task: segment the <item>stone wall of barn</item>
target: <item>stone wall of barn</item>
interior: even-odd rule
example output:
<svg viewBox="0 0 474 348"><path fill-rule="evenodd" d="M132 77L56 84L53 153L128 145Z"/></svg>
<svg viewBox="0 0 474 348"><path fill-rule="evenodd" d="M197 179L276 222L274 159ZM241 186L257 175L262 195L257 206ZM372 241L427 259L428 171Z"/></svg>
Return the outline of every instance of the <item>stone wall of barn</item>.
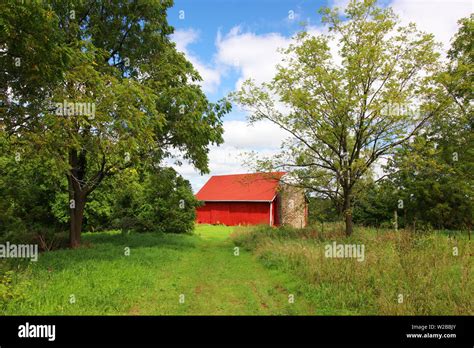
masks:
<svg viewBox="0 0 474 348"><path fill-rule="evenodd" d="M297 228L301 228L306 226L307 220L307 203L306 198L304 193L304 189L299 188L285 184L280 185L279 195L278 193L280 211L279 213L281 225L285 225L290 226Z"/></svg>

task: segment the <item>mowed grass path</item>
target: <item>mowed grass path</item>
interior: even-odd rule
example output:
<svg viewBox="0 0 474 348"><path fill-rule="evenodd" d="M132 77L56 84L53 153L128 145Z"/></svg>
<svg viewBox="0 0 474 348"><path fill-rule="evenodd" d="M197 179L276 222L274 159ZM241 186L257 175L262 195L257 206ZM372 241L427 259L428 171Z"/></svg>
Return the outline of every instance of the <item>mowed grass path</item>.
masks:
<svg viewBox="0 0 474 348"><path fill-rule="evenodd" d="M229 238L231 227L201 225L196 227L195 235L151 234L123 234L116 232L85 234L83 238L84 246L76 250L62 250L40 254L38 262L30 262L27 269L16 274L19 289L25 298L10 302L2 314L7 315L259 315L314 314L314 308L297 294L297 282L287 274L266 268L251 254L241 249L239 257L234 255L235 246ZM294 294L295 303L289 303L289 294ZM126 248L130 248L130 256L125 256Z"/></svg>

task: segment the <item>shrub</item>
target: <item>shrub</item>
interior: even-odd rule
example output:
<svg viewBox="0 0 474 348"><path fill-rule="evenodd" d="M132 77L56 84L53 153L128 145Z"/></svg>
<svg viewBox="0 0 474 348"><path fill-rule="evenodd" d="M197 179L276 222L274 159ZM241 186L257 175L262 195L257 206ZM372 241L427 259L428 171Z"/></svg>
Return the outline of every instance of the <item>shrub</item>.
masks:
<svg viewBox="0 0 474 348"><path fill-rule="evenodd" d="M198 203L193 194L190 183L179 175L171 168L163 168L150 173L146 173L140 180L135 172L135 181L124 183L118 195L117 201L112 214L115 227L127 230L168 232L169 233L189 233L194 229L195 209Z"/></svg>
<svg viewBox="0 0 474 348"><path fill-rule="evenodd" d="M9 302L17 300L21 300L25 298L25 286L29 285L26 283L20 284L18 278L13 270L5 270L9 267L3 262L0 266L0 309L4 310Z"/></svg>

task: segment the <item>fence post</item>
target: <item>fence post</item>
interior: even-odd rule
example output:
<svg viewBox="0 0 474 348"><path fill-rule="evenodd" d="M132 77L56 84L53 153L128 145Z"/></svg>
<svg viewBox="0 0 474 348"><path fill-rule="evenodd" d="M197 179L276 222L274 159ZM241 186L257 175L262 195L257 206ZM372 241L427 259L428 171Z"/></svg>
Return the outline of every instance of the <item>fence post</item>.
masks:
<svg viewBox="0 0 474 348"><path fill-rule="evenodd" d="M394 223L395 231L398 231L398 214L396 209L394 212Z"/></svg>

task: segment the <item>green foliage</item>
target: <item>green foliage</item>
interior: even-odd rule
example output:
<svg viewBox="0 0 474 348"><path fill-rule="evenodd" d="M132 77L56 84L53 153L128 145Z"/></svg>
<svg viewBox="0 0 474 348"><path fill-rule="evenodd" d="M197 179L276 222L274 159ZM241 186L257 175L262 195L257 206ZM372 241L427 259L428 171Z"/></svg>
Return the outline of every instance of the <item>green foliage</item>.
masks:
<svg viewBox="0 0 474 348"><path fill-rule="evenodd" d="M472 100L472 88L474 67L473 60L473 16L459 20L460 28L454 39L448 55L449 60L443 71L433 78L445 91L436 97L444 101L445 110L433 116L426 125L423 132L413 137L411 141L397 147L395 152L389 157L385 170L387 176L377 183L368 182L354 199L354 221L359 224L392 227L394 222L394 211L398 212L398 226L402 228L413 228L419 231L428 231L434 229L472 229L472 221L474 213L473 191L474 155L474 142ZM320 211L326 202L323 202L317 207ZM402 202L402 208L398 207L398 201ZM321 219L326 219L323 212Z"/></svg>
<svg viewBox="0 0 474 348"><path fill-rule="evenodd" d="M116 201L113 207L112 219L115 227L140 231L154 231L174 233L189 233L194 229L195 209L198 203L193 194L190 183L179 175L171 167L144 173L140 179L137 172L131 170L117 180L117 192Z"/></svg>
<svg viewBox="0 0 474 348"><path fill-rule="evenodd" d="M418 225L420 229L471 229L474 215L474 193L472 183L474 179L474 123L472 105L472 88L466 88L466 84L472 86L474 69L473 50L473 26L474 16L460 21L461 26L453 41L453 45L448 56L450 60L444 72L440 73L437 79L444 87L449 103L445 112L438 114L430 120L425 132L416 136L412 142L403 145L388 162L387 169L390 175L385 184L396 188L392 200L403 200L404 208L400 211L410 225Z"/></svg>
<svg viewBox="0 0 474 348"><path fill-rule="evenodd" d="M448 228L453 229L464 229L472 226L472 221L474 209L472 198L474 194L471 187L474 158L472 148L472 136L465 134L457 133L455 127L451 125L450 134L446 134L438 138L427 134L417 137L415 141L403 147L390 163L389 168L393 173L390 180L397 189L394 198L403 200L405 213L409 221L413 222L419 220L429 224L438 229ZM458 159L453 161L453 157Z"/></svg>
<svg viewBox="0 0 474 348"><path fill-rule="evenodd" d="M3 311L11 303L24 300L26 297L26 289L30 282L20 280L17 274L12 270L8 270L7 271L8 267L3 260L0 263L0 309Z"/></svg>
<svg viewBox="0 0 474 348"><path fill-rule="evenodd" d="M422 33L412 24L402 27L392 9L378 7L375 0L362 1L351 1L345 10L344 16L335 10L327 8L321 10L323 22L327 24L329 33L314 36L307 32L298 33L293 43L283 50L283 60L271 82L257 86L250 80L245 82L240 90L231 95L233 100L250 111L250 122L269 120L289 133L290 139L284 144L280 153L270 158L258 158L253 161L258 170L284 169L293 173L300 185L321 196L332 200L346 216L347 234L351 233L352 204L363 187L360 183L368 175L373 164L383 156L393 154L396 148L419 132L430 118L444 110L446 102L443 98L434 98L441 94L441 86L434 84L434 77L440 70L438 47L431 34ZM333 39L338 45L339 60L333 54L329 45ZM399 109L399 105L410 107Z"/></svg>
<svg viewBox="0 0 474 348"><path fill-rule="evenodd" d="M341 216L340 217L340 212L337 211L333 201L319 197L309 197L308 214L309 224L317 222L327 222L340 220Z"/></svg>
<svg viewBox="0 0 474 348"><path fill-rule="evenodd" d="M93 167L101 164L104 156L111 172L119 170L126 162L124 153L128 151L131 162L148 158L153 161L170 154L169 150L175 146L201 171L207 171L207 145L222 143L222 126L220 118L231 106L226 102L210 104L197 83L202 78L168 38L174 29L167 23L166 12L172 1L150 1L125 4L113 3L63 1L50 3L32 2L3 4L5 14L2 21L6 55L23 59L21 69L16 68L10 59L2 60L10 78L4 85L9 87L13 96L27 94L19 88L27 84L40 91L41 84L26 79L51 77L43 82L49 94L42 95L43 102L33 115L19 120L13 109L23 109L26 103L34 105L39 97L33 94L18 102L12 98L1 120L8 130L23 136L19 143L42 144L39 148L68 169L68 148L86 150L88 164L85 169L94 177ZM57 104L65 101L73 102L95 103L95 115L58 116ZM59 60L56 51L64 52L69 59ZM19 129L13 128L20 120L26 127ZM23 25L26 35L16 35ZM43 48L37 51L31 48L37 46ZM45 74L50 67L53 72Z"/></svg>
<svg viewBox="0 0 474 348"><path fill-rule="evenodd" d="M9 135L13 146L20 151L25 151L38 158L46 158L58 177L67 179L67 187L57 180L56 184L75 202L75 208L69 209L72 247L78 245L84 216L91 226L103 224L112 215L108 204L96 204L101 200L108 201L107 193L95 194L96 202L90 200L90 195L105 181L125 169L145 164L155 165L167 157L176 157L189 162L202 173L208 172L208 145L222 143L222 116L231 110L227 101L209 103L199 84L201 78L192 65L170 40L173 29L167 22L167 10L172 4L172 0L158 1L110 2L66 0L57 2L13 1L2 2L1 8L2 76L2 111L0 115L0 129ZM62 205L66 196L58 194L56 202L48 198L46 206L53 205L55 213L60 221L66 221ZM20 67L15 64L16 57L21 63Z"/></svg>
<svg viewBox="0 0 474 348"><path fill-rule="evenodd" d="M394 186L388 182L384 182L380 184L374 184L366 190L361 193L354 205L354 219L355 223L368 226L381 226L382 224L387 227L393 227L394 219L394 212L397 208L398 200ZM400 216L398 222L398 227L405 227L404 216L399 212Z"/></svg>
<svg viewBox="0 0 474 348"><path fill-rule="evenodd" d="M194 226L196 201L189 182L185 180L171 168L152 169L142 166L137 169L129 169L112 177L90 195L86 207L84 226L85 231L95 231L113 226L127 230L132 229L142 231L180 233L190 232ZM0 138L0 197L0 241L31 243L38 243L43 251L65 246L63 231L67 229L69 218L69 195L61 190L66 190L66 179L60 178L51 160L41 159L23 152L19 158L13 150L10 143L6 138Z"/></svg>
<svg viewBox="0 0 474 348"><path fill-rule="evenodd" d="M58 44L64 41L66 34L60 27L60 20L51 8L41 1L1 1L0 6L0 40L2 47L0 54L0 101L4 107L0 108L0 126L4 126L8 129L15 129L20 125L28 129L27 123L31 125L37 124L41 120L31 116L43 112L47 108L50 95L54 87L61 83L63 77L71 63L75 53L72 46ZM6 89L10 88L16 99L13 103L7 100Z"/></svg>
<svg viewBox="0 0 474 348"><path fill-rule="evenodd" d="M54 211L51 206L55 201L58 188L57 183L61 181L52 169L52 161L45 158L30 157L28 152L18 152L14 150L9 141L0 133L0 198L0 240L31 242L40 234L49 233L65 227L55 216Z"/></svg>
<svg viewBox="0 0 474 348"><path fill-rule="evenodd" d="M472 87L474 80L474 13L469 17L461 19L458 23L460 27L452 41L452 46L448 53L448 57L450 61L447 71L441 76L441 82L445 85L446 89L456 104L460 107L462 112L467 115L472 119L472 101L474 97L474 92Z"/></svg>

